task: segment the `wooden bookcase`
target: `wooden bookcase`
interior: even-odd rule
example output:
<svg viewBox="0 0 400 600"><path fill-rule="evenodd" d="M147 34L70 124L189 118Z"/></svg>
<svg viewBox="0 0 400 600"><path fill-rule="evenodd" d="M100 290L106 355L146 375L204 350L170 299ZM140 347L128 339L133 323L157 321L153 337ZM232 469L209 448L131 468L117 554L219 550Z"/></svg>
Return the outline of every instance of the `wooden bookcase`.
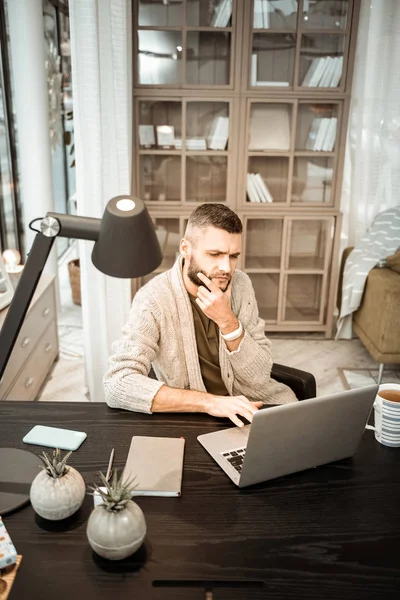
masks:
<svg viewBox="0 0 400 600"><path fill-rule="evenodd" d="M331 338L341 224L340 201L345 144L360 0L154 0L134 0L133 20L134 24L134 191L145 201L154 220L164 251L164 260L159 271L172 267L189 215L198 203L225 202L239 214L244 226L244 247L239 267L246 271L252 279L261 315L268 331L321 332ZM151 278L152 274L135 282L135 290Z"/></svg>

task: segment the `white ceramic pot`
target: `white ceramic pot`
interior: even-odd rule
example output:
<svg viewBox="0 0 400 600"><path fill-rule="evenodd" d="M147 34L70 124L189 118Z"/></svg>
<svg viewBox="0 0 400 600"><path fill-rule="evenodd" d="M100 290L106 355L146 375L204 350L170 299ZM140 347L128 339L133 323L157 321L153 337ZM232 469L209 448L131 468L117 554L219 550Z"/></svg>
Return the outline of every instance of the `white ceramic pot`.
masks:
<svg viewBox="0 0 400 600"><path fill-rule="evenodd" d="M30 499L35 512L45 519L54 520L61 520L70 516L78 510L82 504L86 493L85 483L80 473L74 468L69 466L66 474L58 478L54 478L48 475L46 470L42 470L35 478L31 486L30 493Z"/></svg>
<svg viewBox="0 0 400 600"><path fill-rule="evenodd" d="M89 518L87 529L87 535L89 543L93 550L99 555L110 560L121 560L133 554L143 543L146 533L146 522L142 511L138 505L133 501L129 501L124 509L118 512L107 511L104 505L97 506L92 512Z"/></svg>

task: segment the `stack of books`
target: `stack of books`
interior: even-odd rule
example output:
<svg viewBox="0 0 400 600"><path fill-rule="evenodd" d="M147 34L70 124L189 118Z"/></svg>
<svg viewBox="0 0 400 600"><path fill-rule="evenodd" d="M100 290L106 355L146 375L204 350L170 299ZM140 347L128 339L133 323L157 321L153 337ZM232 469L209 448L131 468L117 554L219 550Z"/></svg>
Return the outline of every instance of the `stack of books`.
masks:
<svg viewBox="0 0 400 600"><path fill-rule="evenodd" d="M304 87L337 87L341 79L343 64L343 57L333 57L329 56L327 57L321 57L313 59L303 80L302 85Z"/></svg>
<svg viewBox="0 0 400 600"><path fill-rule="evenodd" d="M189 150L207 150L206 139L201 137L186 137L186 148ZM181 151L182 147L182 138L175 138L175 148Z"/></svg>
<svg viewBox="0 0 400 600"><path fill-rule="evenodd" d="M207 148L214 150L225 150L226 148L229 135L229 117L217 116L213 121L210 130L209 134L207 137Z"/></svg>
<svg viewBox="0 0 400 600"><path fill-rule="evenodd" d="M221 0L215 7L213 17L211 23L211 27L227 27L231 18L232 12L232 6L233 0Z"/></svg>
<svg viewBox="0 0 400 600"><path fill-rule="evenodd" d="M306 144L306 150L329 152L333 150L336 137L337 123L337 119L335 116L330 118L315 118L311 125Z"/></svg>
<svg viewBox="0 0 400 600"><path fill-rule="evenodd" d="M273 202L273 198L268 188L263 179L259 173L247 173L246 191L248 197L248 201L256 203L269 203Z"/></svg>
<svg viewBox="0 0 400 600"><path fill-rule="evenodd" d="M269 17L268 4L268 0L254 0L253 28L256 29L264 29L269 28Z"/></svg>

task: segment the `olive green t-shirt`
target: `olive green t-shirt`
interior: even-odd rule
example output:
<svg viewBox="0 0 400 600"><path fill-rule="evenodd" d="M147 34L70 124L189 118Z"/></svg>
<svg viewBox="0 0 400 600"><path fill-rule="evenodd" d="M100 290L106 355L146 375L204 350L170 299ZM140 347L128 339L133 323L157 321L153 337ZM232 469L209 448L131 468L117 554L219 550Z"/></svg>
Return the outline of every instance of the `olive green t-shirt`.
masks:
<svg viewBox="0 0 400 600"><path fill-rule="evenodd" d="M219 359L219 330L215 322L206 316L196 302L196 298L189 294L193 314L195 333L201 373L205 387L208 393L219 395L229 395L227 390L222 380Z"/></svg>

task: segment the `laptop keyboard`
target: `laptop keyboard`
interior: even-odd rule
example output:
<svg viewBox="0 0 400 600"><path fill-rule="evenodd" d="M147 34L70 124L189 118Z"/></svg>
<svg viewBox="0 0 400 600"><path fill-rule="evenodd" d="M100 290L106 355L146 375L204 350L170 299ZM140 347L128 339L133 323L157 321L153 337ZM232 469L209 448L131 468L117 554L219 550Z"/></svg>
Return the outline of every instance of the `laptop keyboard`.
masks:
<svg viewBox="0 0 400 600"><path fill-rule="evenodd" d="M239 474L241 473L245 454L246 448L237 449L221 453L224 458L232 465Z"/></svg>

